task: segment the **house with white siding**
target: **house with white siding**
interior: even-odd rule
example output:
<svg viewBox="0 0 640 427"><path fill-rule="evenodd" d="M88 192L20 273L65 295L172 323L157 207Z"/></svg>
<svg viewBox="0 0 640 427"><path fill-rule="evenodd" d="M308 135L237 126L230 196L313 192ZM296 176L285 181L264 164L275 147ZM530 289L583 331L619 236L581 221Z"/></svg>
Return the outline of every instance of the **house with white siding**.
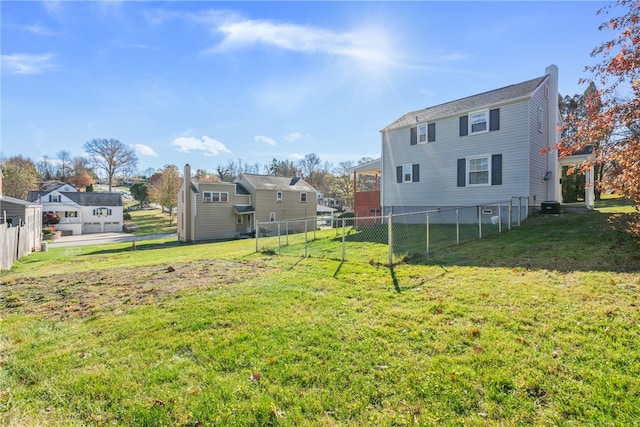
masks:
<svg viewBox="0 0 640 427"><path fill-rule="evenodd" d="M51 189L42 191L30 191L27 197L28 201L42 205L42 213L52 212L60 216L60 222L55 225L57 230L67 234L75 235L106 232L121 232L123 225L123 206L121 194L113 192L80 192L69 184L64 184Z"/></svg>
<svg viewBox="0 0 640 427"><path fill-rule="evenodd" d="M187 164L184 168L183 184L178 195L177 218L177 228L178 240L186 242L209 240L223 240L243 236L253 235L256 230L256 222L269 222L314 217L317 209L316 190L302 179L298 177L279 177L268 175L240 174L234 183L203 181L191 178L191 167ZM298 231L293 224L289 231L293 233Z"/></svg>
<svg viewBox="0 0 640 427"><path fill-rule="evenodd" d="M559 139L558 128L560 121L558 102L558 67L552 65L546 68L544 75L527 81L408 113L381 130L381 205L383 214L425 211L430 209L484 204L507 200L514 196L527 196L530 206L540 206L543 201L561 201L560 181L557 151L553 149Z"/></svg>

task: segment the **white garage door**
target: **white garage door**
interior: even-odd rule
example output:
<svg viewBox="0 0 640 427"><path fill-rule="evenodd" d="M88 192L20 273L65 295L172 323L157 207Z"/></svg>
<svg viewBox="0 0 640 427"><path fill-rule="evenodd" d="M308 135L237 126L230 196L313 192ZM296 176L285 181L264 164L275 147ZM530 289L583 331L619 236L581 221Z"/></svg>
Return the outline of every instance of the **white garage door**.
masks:
<svg viewBox="0 0 640 427"><path fill-rule="evenodd" d="M83 234L96 233L98 233L102 231L101 227L102 228L100 223L85 223L84 226L83 230Z"/></svg>
<svg viewBox="0 0 640 427"><path fill-rule="evenodd" d="M122 231L122 227L120 223L118 222L105 222L104 227L104 231L107 232L120 232Z"/></svg>

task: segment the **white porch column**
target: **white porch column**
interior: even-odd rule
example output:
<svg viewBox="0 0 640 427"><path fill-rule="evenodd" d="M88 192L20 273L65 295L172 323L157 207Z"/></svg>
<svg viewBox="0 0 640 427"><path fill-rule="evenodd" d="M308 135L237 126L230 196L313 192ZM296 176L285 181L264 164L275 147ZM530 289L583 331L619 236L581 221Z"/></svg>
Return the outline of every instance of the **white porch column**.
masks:
<svg viewBox="0 0 640 427"><path fill-rule="evenodd" d="M588 170L585 173L585 205L588 210L592 210L594 207L595 200L594 187L595 183L594 182L594 167L590 166Z"/></svg>

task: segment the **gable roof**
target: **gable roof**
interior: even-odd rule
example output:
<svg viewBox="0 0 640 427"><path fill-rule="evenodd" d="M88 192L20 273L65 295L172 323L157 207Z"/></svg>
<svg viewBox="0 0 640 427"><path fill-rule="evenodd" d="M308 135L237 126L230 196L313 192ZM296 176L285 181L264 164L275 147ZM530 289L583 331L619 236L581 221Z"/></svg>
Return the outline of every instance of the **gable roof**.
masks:
<svg viewBox="0 0 640 427"><path fill-rule="evenodd" d="M529 96L548 78L548 74L531 80L478 94L445 103L431 107L407 113L383 129L385 131L409 126L430 121L457 114L483 108L508 101Z"/></svg>
<svg viewBox="0 0 640 427"><path fill-rule="evenodd" d="M81 206L122 206L122 196L118 193L110 192L58 192L61 194ZM34 202L38 200L38 198L49 194L52 191L29 191L27 198L29 201Z"/></svg>
<svg viewBox="0 0 640 427"><path fill-rule="evenodd" d="M269 175L261 175L247 174L243 173L240 177L247 181L255 190L284 190L317 192L315 188L314 188L300 177L281 177Z"/></svg>

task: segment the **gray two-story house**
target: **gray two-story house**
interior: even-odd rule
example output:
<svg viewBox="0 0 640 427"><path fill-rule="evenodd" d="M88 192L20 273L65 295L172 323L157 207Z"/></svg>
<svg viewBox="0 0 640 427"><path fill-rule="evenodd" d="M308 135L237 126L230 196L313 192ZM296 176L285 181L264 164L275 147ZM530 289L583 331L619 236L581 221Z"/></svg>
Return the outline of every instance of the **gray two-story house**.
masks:
<svg viewBox="0 0 640 427"><path fill-rule="evenodd" d="M544 201L556 201L560 199L560 185L557 152L554 148L559 139L558 128L560 120L558 104L558 69L554 64L546 68L544 75L527 81L405 114L382 130L381 169L381 202L383 214L425 211L430 209L474 205L503 201L515 196L525 196L530 206L540 205Z"/></svg>

